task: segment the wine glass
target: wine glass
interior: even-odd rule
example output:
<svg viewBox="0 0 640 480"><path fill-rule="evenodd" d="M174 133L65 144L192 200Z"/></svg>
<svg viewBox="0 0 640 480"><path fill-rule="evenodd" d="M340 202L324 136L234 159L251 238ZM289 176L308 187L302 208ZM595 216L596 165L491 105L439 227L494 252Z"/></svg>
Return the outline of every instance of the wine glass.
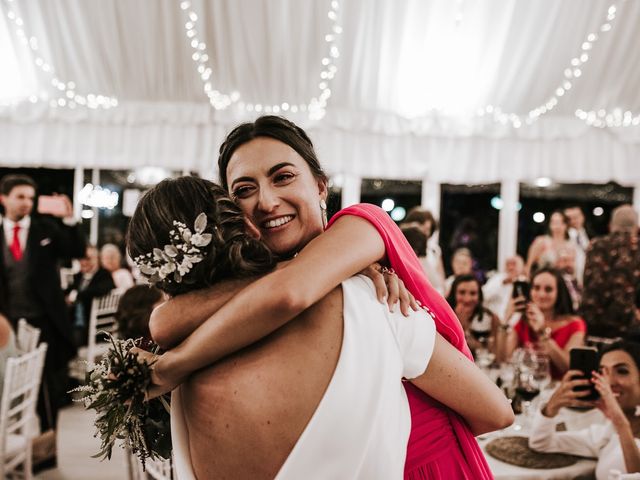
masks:
<svg viewBox="0 0 640 480"><path fill-rule="evenodd" d="M521 370L517 376L516 394L519 396L522 402L522 414L525 422L528 423L531 416L531 409L532 401L540 394L540 386L537 382L535 376L535 369L525 368Z"/></svg>

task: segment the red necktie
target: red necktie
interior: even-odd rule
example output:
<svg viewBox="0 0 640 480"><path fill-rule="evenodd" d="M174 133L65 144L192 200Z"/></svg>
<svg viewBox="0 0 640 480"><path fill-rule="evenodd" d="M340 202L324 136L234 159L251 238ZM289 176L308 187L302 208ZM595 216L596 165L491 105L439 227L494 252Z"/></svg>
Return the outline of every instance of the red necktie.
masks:
<svg viewBox="0 0 640 480"><path fill-rule="evenodd" d="M20 226L16 224L13 230L13 238L12 243L10 247L10 251L16 261L21 261L23 254L22 249L20 245L19 236Z"/></svg>

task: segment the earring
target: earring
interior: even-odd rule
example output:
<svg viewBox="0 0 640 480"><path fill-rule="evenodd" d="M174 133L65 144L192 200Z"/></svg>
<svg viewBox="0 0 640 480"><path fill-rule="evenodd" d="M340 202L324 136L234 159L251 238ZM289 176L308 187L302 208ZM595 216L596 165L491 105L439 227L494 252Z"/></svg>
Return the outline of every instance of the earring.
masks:
<svg viewBox="0 0 640 480"><path fill-rule="evenodd" d="M327 205L324 199L320 199L319 205L320 205L321 212L322 218L323 228L326 228L327 224Z"/></svg>

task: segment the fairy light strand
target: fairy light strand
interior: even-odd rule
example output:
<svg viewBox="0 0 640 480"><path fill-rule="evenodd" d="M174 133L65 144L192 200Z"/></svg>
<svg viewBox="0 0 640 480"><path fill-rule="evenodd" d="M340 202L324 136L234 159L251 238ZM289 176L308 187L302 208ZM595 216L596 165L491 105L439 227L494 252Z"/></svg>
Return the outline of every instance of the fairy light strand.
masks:
<svg viewBox="0 0 640 480"><path fill-rule="evenodd" d="M32 53L31 58L35 67L50 79L51 88L57 95L50 95L46 90L42 90L37 94L33 94L28 97L28 102L35 103L48 101L51 108L64 107L72 109L78 107L84 107L92 109L109 109L118 105L118 100L114 97L92 93L85 95L77 93L75 81L65 81L60 80L53 65L45 59L40 50L38 40L34 35L29 36L26 32L25 22L13 6L15 0L5 0L6 16L10 23L16 36L22 44L30 49ZM24 100L15 100L7 102L1 102L2 107L19 103Z"/></svg>
<svg viewBox="0 0 640 480"><path fill-rule="evenodd" d="M554 109L558 104L560 100L573 86L575 81L582 76L582 68L590 60L590 52L603 35L611 31L619 9L619 5L623 0L614 2L608 7L606 19L601 24L597 31L589 33L582 42L580 53L570 60L563 72L563 81L553 90L553 94L548 98L546 102L530 110L527 114L522 116L514 113L507 113L492 105L488 105L478 110L477 115L481 117L487 116L495 122L505 125L510 123L515 128L519 128L524 124L531 125L541 117ZM578 110L575 115L582 119L583 113L577 114L583 110ZM587 117L592 118L587 111Z"/></svg>
<svg viewBox="0 0 640 480"><path fill-rule="evenodd" d="M267 105L260 103L245 102L238 91L224 93L215 88L211 79L212 69L206 43L199 38L197 27L199 18L192 5L190 0L183 0L179 5L184 14L185 23L184 25L186 38L191 47L193 60L202 83L204 92L207 96L212 107L217 110L224 110L232 105L249 112L266 113L307 112L311 119L320 119L325 115L327 103L331 96L331 84L337 72L336 62L340 55L337 39L342 32L342 28L338 21L340 5L339 0L332 0L327 15L330 21L330 30L324 37L327 53L321 60L322 68L318 85L319 94L306 103L283 102L278 104Z"/></svg>

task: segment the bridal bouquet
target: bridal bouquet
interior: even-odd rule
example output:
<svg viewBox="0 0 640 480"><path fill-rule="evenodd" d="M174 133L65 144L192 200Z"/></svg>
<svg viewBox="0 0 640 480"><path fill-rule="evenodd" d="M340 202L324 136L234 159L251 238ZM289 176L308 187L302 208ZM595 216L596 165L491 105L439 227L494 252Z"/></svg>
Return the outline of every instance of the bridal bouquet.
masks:
<svg viewBox="0 0 640 480"><path fill-rule="evenodd" d="M117 439L139 457L144 468L146 459L169 458L171 454L171 442L169 404L163 396L145 402L145 392L151 380L151 364L138 360L138 354L131 349L137 345L134 340L118 340L107 334L111 345L108 351L94 368L87 373L86 384L71 391L80 393L86 409L93 409L97 412L95 436L101 438L101 447L95 458L110 459L114 445Z"/></svg>

